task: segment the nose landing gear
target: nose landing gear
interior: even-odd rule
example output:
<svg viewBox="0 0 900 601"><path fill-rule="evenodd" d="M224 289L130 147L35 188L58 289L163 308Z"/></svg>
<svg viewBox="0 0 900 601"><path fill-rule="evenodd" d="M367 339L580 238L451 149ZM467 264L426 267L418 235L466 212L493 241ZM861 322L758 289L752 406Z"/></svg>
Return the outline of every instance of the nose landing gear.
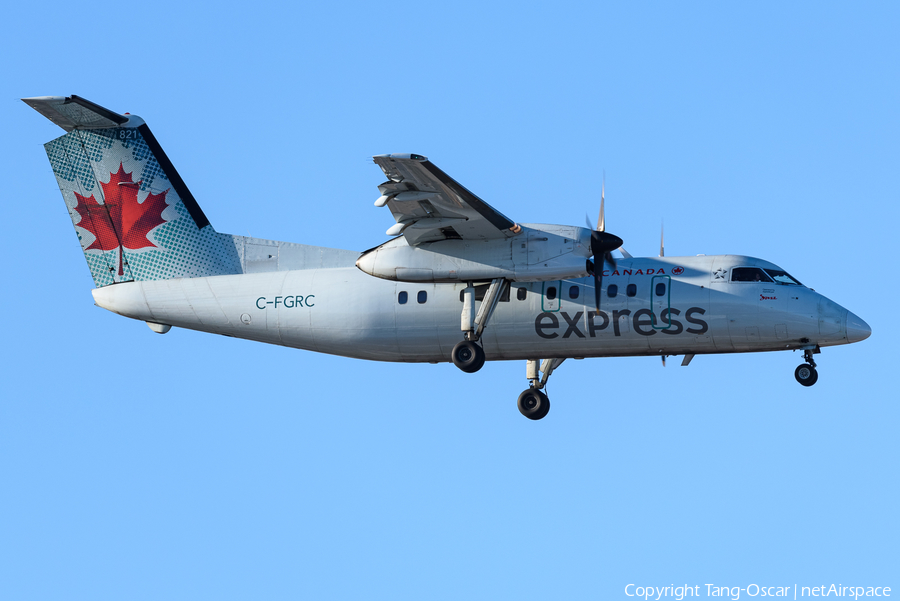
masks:
<svg viewBox="0 0 900 601"><path fill-rule="evenodd" d="M796 369L794 374L797 381L802 385L808 387L814 385L818 378L816 369L812 365L806 364L801 364Z"/></svg>
<svg viewBox="0 0 900 601"><path fill-rule="evenodd" d="M808 348L804 350L804 358L806 363L799 365L795 370L794 375L796 380L802 385L806 387L813 386L817 381L818 377L816 369L816 364L813 358L813 355L817 349Z"/></svg>

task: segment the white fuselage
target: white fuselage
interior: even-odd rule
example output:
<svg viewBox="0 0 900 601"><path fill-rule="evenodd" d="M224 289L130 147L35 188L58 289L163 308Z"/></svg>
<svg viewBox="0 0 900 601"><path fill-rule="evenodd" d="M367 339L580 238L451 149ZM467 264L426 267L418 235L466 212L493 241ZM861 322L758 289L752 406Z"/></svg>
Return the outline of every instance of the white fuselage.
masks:
<svg viewBox="0 0 900 601"><path fill-rule="evenodd" d="M738 266L776 267L768 262L744 256L715 256L620 259L617 270L605 269L600 314L594 312L593 278L537 282L512 282L508 298L499 303L481 340L488 360L722 353L782 350L841 344L856 341L848 331L848 311L805 286L730 281L716 276ZM406 362L449 362L454 345L462 339L460 320L464 283L403 283L371 277L350 263L346 266L114 284L93 290L97 305L119 314L140 320L361 359ZM619 290L614 297L607 296L610 284Z"/></svg>

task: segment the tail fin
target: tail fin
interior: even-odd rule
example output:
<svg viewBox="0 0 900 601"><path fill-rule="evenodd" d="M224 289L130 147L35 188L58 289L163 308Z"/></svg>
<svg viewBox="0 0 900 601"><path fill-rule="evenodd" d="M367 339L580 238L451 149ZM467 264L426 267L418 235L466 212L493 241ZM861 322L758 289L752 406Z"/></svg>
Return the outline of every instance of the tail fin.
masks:
<svg viewBox="0 0 900 601"><path fill-rule="evenodd" d="M44 145L96 285L100 287L119 282L207 276L241 273L241 262L233 238L215 231L144 121L138 116L118 114L74 95L69 97L39 97L22 100L66 131L64 135Z"/></svg>

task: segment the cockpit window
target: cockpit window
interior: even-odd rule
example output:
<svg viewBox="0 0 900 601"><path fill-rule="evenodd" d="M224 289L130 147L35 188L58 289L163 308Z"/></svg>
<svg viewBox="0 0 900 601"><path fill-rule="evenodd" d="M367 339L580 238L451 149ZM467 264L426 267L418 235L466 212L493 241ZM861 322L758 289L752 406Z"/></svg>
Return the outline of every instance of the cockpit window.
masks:
<svg viewBox="0 0 900 601"><path fill-rule="evenodd" d="M785 271L773 269L765 269L766 273L772 277L777 284L786 285L803 285L787 273Z"/></svg>
<svg viewBox="0 0 900 601"><path fill-rule="evenodd" d="M732 282L766 282L770 283L773 281L761 268L745 267L732 268Z"/></svg>

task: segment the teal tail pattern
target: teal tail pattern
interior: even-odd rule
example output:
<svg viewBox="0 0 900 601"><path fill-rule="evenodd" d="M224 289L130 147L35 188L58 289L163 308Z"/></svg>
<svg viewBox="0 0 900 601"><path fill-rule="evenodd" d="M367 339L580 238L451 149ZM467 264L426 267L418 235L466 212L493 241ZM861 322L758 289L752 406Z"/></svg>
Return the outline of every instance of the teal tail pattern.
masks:
<svg viewBox="0 0 900 601"><path fill-rule="evenodd" d="M240 256L233 237L215 231L147 126L138 116L118 114L76 96L27 98L23 100L66 131L64 135L44 145L46 151L96 285L100 287L119 282L235 274L242 272Z"/></svg>

